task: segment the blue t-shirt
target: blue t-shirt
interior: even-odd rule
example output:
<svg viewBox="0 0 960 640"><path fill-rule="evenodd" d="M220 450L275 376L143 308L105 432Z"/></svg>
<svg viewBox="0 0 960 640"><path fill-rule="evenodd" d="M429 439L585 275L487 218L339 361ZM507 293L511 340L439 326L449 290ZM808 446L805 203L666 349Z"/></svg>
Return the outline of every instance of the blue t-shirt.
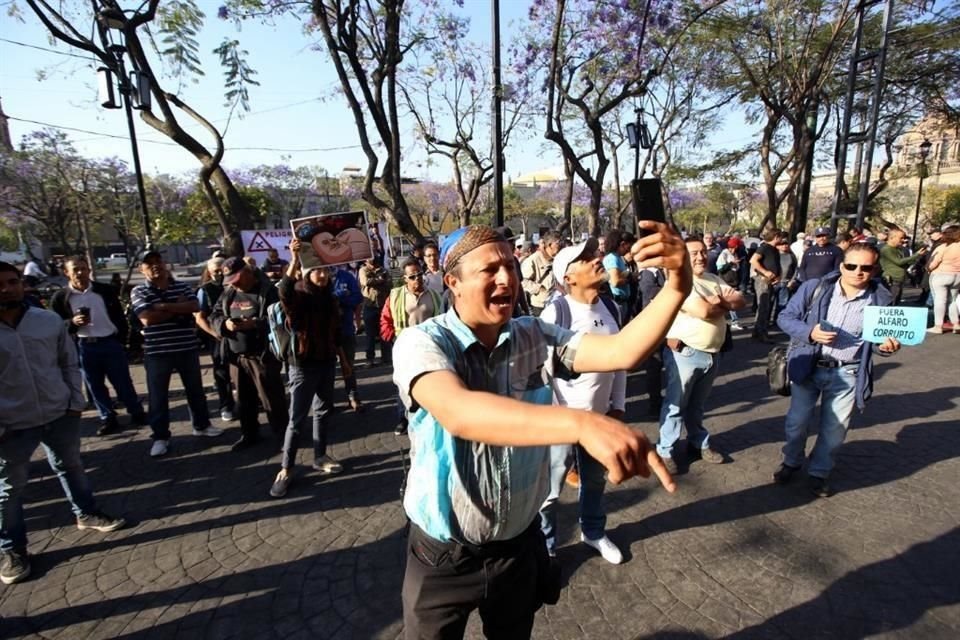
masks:
<svg viewBox="0 0 960 640"><path fill-rule="evenodd" d="M625 274L629 271L627 264L623 257L616 253L609 253L604 256L602 263L604 267L608 272L614 269L619 270L621 274ZM611 294L619 301L628 299L630 295L629 287L626 286L622 287L614 286L611 281L610 286Z"/></svg>

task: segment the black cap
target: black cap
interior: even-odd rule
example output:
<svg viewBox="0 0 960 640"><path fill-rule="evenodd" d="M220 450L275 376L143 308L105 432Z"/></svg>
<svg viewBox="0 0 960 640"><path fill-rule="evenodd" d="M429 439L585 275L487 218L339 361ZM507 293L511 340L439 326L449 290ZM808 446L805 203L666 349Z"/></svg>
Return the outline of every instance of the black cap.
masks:
<svg viewBox="0 0 960 640"><path fill-rule="evenodd" d="M223 282L226 284L234 284L239 277L239 275L247 266L243 258L234 256L225 260L221 266L221 272L223 276Z"/></svg>
<svg viewBox="0 0 960 640"><path fill-rule="evenodd" d="M160 252L155 250L147 250L142 253L140 258L141 262L145 262L153 258L159 258L162 260L163 258Z"/></svg>
<svg viewBox="0 0 960 640"><path fill-rule="evenodd" d="M495 228L495 231L499 234L505 239L509 241L515 238L514 232L507 226L500 226Z"/></svg>

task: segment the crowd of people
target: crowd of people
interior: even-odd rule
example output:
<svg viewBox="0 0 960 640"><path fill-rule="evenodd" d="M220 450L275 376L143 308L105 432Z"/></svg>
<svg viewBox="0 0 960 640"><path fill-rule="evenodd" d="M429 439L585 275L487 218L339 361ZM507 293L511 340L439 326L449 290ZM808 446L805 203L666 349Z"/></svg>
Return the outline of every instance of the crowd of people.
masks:
<svg viewBox="0 0 960 640"><path fill-rule="evenodd" d="M669 492L684 462L728 463L704 422L713 383L747 305L756 310L752 339L767 344L777 326L791 339L788 366L793 392L785 423L783 458L772 472L773 482L787 484L805 467L809 490L819 498L832 495L829 476L855 407L862 409L872 390L872 356L898 352L896 339L874 344L862 338L864 307L900 303L911 265L924 263L934 304L932 333L959 332L960 224L931 232L931 246L906 254L898 229L876 239L817 227L810 240L773 229L749 248L740 235L684 234L667 225L641 221L639 236L617 230L573 245L554 233L543 234L535 251L516 243L509 230L476 225L455 231L438 243L423 244L400 263L397 282L376 255L355 268L304 267L294 238L289 263L272 253L261 266L238 257L210 259L198 289L172 277L160 253L149 251L141 257L142 283L131 290L130 307L142 336L148 402L145 409L132 382L125 350L129 319L114 288L92 280L85 258L71 256L62 267L69 284L52 298L49 312L27 304L23 276L14 266L0 263L0 368L6 380L0 410L0 580L9 585L30 575L22 501L30 455L42 443L81 527L112 532L126 523L99 510L80 460L79 416L90 395L104 436L122 428L105 382L109 380L132 425L150 425L152 457L168 456L172 448L169 397L171 375L177 370L186 393L193 437L216 438L225 432L211 422L199 361L210 354L221 422L240 421L236 452L261 444L259 412L263 411L281 453L280 468L268 490L271 497L284 497L296 479L296 454L312 413L313 469L326 476L344 471L326 445L339 368L349 409L364 412L355 375L358 327L366 337L366 366L390 366L397 391L397 435L411 439L410 468L402 504L410 522L407 563L402 592L407 637L457 637L471 611L479 610L487 636L528 637L536 609L557 599L560 586L556 557L556 504L565 482L578 485L580 539L612 564L622 563L623 553L605 533L604 485L653 474ZM660 423L657 444L626 424L626 374L642 366L648 395L647 415ZM808 457L805 446L819 402L819 435Z"/></svg>

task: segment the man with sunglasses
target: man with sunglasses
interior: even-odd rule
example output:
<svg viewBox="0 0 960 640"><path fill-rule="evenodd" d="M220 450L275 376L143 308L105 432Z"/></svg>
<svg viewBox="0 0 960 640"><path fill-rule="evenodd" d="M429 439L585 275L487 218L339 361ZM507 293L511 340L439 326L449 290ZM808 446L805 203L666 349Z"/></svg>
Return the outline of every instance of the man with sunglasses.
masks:
<svg viewBox="0 0 960 640"><path fill-rule="evenodd" d="M410 258L403 263L403 284L392 289L388 298L382 309L380 320L380 335L384 344L393 343L398 335L405 329L444 312L441 295L425 286L424 271L416 260ZM395 429L396 436L406 434L408 424L405 410L398 395L398 423Z"/></svg>
<svg viewBox="0 0 960 640"><path fill-rule="evenodd" d="M808 486L816 497L828 497L832 492L827 480L833 467L835 452L844 441L854 405L862 411L873 387L871 354L889 355L899 350L901 344L891 337L878 346L862 339L864 308L869 305L889 306L894 297L875 275L880 255L875 246L856 242L845 251L840 271L803 284L780 315L778 324L792 339L788 354L788 371L791 382L791 404L785 420L786 443L783 448L783 462L772 477L777 484L787 484L804 464L807 435L812 422L818 397L821 403L819 431L808 465Z"/></svg>

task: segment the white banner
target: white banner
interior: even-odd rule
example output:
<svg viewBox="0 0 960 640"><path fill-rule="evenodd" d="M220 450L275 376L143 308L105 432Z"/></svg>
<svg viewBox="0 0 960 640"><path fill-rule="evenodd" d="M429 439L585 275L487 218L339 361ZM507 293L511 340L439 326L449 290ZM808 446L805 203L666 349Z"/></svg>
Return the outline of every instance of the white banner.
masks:
<svg viewBox="0 0 960 640"><path fill-rule="evenodd" d="M267 257L269 249L277 249L280 258L289 262L291 257L289 250L289 244L292 237L291 229L270 229L268 230L244 230L240 232L245 254L253 257L260 266Z"/></svg>

